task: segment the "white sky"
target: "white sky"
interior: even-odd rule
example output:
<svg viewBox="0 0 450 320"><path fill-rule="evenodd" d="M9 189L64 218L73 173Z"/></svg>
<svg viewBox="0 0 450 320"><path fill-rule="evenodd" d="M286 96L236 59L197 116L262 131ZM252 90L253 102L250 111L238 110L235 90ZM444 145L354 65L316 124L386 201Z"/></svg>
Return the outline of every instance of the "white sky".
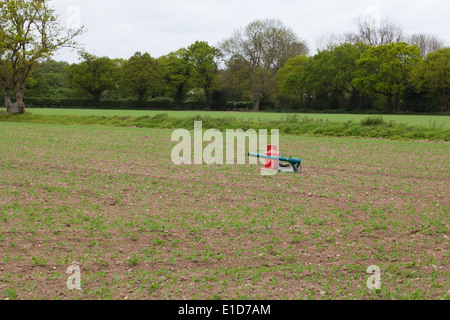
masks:
<svg viewBox="0 0 450 320"><path fill-rule="evenodd" d="M188 46L197 40L205 41L214 46L220 41L230 36L234 30L258 19L272 18L279 19L307 42L312 55L316 52L317 40L324 35L332 33L340 34L354 29L354 21L359 16L373 15L382 19L387 18L399 23L407 34L420 33L431 33L439 36L450 46L450 0L228 0L61 0L51 0L52 4L63 23L70 25L83 24L89 30L77 40L84 45L87 51L96 55L127 59L137 51L147 52L155 58ZM78 56L76 52L64 49L53 58L70 62L78 62Z"/></svg>

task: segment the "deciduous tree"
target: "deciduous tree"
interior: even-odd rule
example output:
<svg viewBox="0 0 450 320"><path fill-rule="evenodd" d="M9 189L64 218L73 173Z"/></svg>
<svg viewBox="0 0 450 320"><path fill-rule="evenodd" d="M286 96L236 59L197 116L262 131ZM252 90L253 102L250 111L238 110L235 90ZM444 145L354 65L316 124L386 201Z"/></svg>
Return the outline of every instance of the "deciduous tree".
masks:
<svg viewBox="0 0 450 320"><path fill-rule="evenodd" d="M165 80L169 89L170 93L173 97L178 108L184 100L187 92L192 87L192 81L191 76L193 67L192 64L187 57L187 50L183 48L179 50L168 54L159 58L158 61L160 63L163 77Z"/></svg>
<svg viewBox="0 0 450 320"><path fill-rule="evenodd" d="M352 44L344 43L340 45L331 47L329 50L325 50L320 52L314 56L314 69L311 75L311 80L317 93L323 96L332 96L338 98L341 108L347 108L350 101L357 92L352 82L357 68L355 63L367 49L369 46L363 43Z"/></svg>
<svg viewBox="0 0 450 320"><path fill-rule="evenodd" d="M284 25L281 21L272 19L258 20L251 23L244 28L236 30L231 37L222 41L219 46L224 54L228 59L239 60L249 73L252 86L252 94L254 105L254 111L260 110L260 103L265 91L265 85L270 82L289 59L298 55L306 54L308 50L306 43L298 38L298 36L289 28Z"/></svg>
<svg viewBox="0 0 450 320"><path fill-rule="evenodd" d="M445 47L445 43L442 39L435 35L430 34L426 34L419 33L415 34L411 35L413 36L408 37L408 43L412 45L417 45L421 50L422 55L425 59L429 53L434 52Z"/></svg>
<svg viewBox="0 0 450 320"><path fill-rule="evenodd" d="M33 67L38 62L48 58L59 49L63 47L72 47L76 45L75 38L83 32L83 28L75 30L64 29L49 4L49 0L2 0L0 4L0 78L4 88L4 97L7 114L17 113L21 114L25 112L24 95L26 81L29 77ZM16 102L12 104L11 97L11 89L14 93Z"/></svg>
<svg viewBox="0 0 450 320"><path fill-rule="evenodd" d="M103 94L108 91L113 91L117 90L120 73L120 65L118 60L114 60L107 57L100 57L81 51L80 56L82 60L80 63L70 65L67 69L69 79L73 86L75 86L92 95L95 100L100 100Z"/></svg>
<svg viewBox="0 0 450 320"><path fill-rule="evenodd" d="M363 17L359 17L356 22L357 31L344 34L342 42L356 44L361 42L371 46L388 45L388 44L401 42L405 40L404 32L398 23L394 22L389 19L384 19L378 21L371 16Z"/></svg>
<svg viewBox="0 0 450 320"><path fill-rule="evenodd" d="M148 98L148 96L161 90L161 83L162 79L157 61L147 53L136 52L132 57L123 63L122 70L123 68L123 83L125 87L129 89L137 96L140 101L142 101Z"/></svg>
<svg viewBox="0 0 450 320"><path fill-rule="evenodd" d="M308 57L304 55L300 55L290 59L280 70L278 74L279 84L280 90L282 94L291 95L295 97L301 104L305 101L310 103L313 96L313 86L310 80L310 76L312 72L312 57Z"/></svg>
<svg viewBox="0 0 450 320"><path fill-rule="evenodd" d="M26 87L27 96L32 97L41 97L64 98L71 98L75 94L69 82L67 73L65 70L70 65L66 62L60 61L55 61L49 59L36 64L32 71L30 80Z"/></svg>
<svg viewBox="0 0 450 320"><path fill-rule="evenodd" d="M394 112L398 112L401 101L404 95L406 86L412 70L421 59L420 49L416 46L411 46L403 42L386 45L382 45L375 47L370 47L361 57L356 63L358 69L355 74L352 84L358 89L369 94L372 93L386 98L386 105L389 110Z"/></svg>
<svg viewBox="0 0 450 320"><path fill-rule="evenodd" d="M450 85L450 48L444 48L428 54L425 60L422 60L413 71L411 75L411 81L418 90L420 92L429 92L438 98L441 111L446 111L449 107Z"/></svg>
<svg viewBox="0 0 450 320"><path fill-rule="evenodd" d="M193 69L192 75L193 84L203 89L207 109L210 109L213 91L218 87L217 81L218 73L218 59L220 58L221 54L220 50L211 46L207 42L197 41L195 43L188 47L186 52L188 60L192 63Z"/></svg>

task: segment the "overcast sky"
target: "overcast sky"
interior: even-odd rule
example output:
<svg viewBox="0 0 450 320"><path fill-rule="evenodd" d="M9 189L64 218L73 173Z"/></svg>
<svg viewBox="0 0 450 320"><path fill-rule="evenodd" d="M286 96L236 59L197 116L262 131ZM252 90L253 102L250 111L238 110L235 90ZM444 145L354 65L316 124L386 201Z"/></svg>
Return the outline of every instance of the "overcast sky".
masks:
<svg viewBox="0 0 450 320"><path fill-rule="evenodd" d="M242 27L255 20L269 18L279 19L308 43L311 55L315 53L318 39L333 32L339 34L354 29L355 19L359 16L371 15L376 18L389 18L399 23L407 34L418 33L429 33L439 35L449 46L450 42L450 0L263 0L84 0L51 0L52 4L64 24L75 26L81 23L88 31L78 39L88 52L96 55L127 59L137 51L147 52L155 58L188 46L197 40L205 41L214 46L220 41L230 36L235 29ZM70 62L78 62L78 53L63 49L53 58Z"/></svg>

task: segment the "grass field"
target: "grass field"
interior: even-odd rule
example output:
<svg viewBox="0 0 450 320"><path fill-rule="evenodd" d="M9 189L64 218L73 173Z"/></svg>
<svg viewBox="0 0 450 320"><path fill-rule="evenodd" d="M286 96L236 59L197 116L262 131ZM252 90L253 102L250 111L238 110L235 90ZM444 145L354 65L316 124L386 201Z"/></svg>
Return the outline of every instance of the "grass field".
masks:
<svg viewBox="0 0 450 320"><path fill-rule="evenodd" d="M259 175L259 165L174 165L169 157L175 144L170 141L172 130L159 129L13 123L0 122L0 298L7 299L450 299L449 241L450 175L448 143L281 135L282 148L304 160L303 174L288 174L265 177ZM370 275L365 271L374 264L381 269L382 290L370 291L365 284ZM73 264L81 268L81 291L67 289L67 268Z"/></svg>
<svg viewBox="0 0 450 320"><path fill-rule="evenodd" d="M221 117L234 117L238 119L248 120L249 119L257 121L258 119L265 120L281 120L287 114L279 113L265 113L243 112L218 112L196 111L147 111L125 110L92 110L70 109L29 109L28 111L34 114L41 115L59 115L82 116L122 116L139 117L147 115L152 116L166 112L169 116L178 117L190 117L198 115L209 116L214 118ZM386 121L393 121L410 125L415 125L427 127L436 127L446 129L450 128L450 116L414 115L382 115ZM307 117L315 120L319 119L338 122L343 122L353 120L357 122L369 116L370 115L346 114L311 114L298 114L299 117Z"/></svg>
<svg viewBox="0 0 450 320"><path fill-rule="evenodd" d="M108 111L102 110L98 115L88 115L88 111L79 109L79 113L75 111L71 114L39 114L28 112L23 115L8 115L0 110L0 122L13 122L43 124L84 125L92 125L110 127L120 127L166 129L175 129L180 128L193 129L194 121L202 121L203 129L217 129L223 131L230 129L265 129L269 130L276 129L283 134L316 137L353 137L376 138L399 140L444 141L450 141L450 128L444 128L445 116L437 117L428 125L411 125L391 120L387 121L383 116L366 116L360 120L352 119L346 121L338 120L331 121L324 115L320 118L313 119L306 116L291 114L280 115L274 114L263 114L269 119L251 118L261 115L257 113L242 113L247 119L234 117L235 113L207 113L185 112L160 113L144 112L135 113L131 111L122 113L127 115L114 115L114 111L108 115ZM442 121L442 125L435 124Z"/></svg>

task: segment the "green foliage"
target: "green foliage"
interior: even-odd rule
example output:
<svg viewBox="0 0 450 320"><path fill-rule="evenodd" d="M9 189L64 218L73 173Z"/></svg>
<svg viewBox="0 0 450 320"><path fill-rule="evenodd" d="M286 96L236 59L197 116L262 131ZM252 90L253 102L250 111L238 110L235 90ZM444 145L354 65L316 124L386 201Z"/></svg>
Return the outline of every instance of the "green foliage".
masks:
<svg viewBox="0 0 450 320"><path fill-rule="evenodd" d="M58 115L34 115L30 113L20 116L10 116L0 113L0 121L11 122L39 123L50 124L77 124L148 128L156 128L167 129L180 128L193 129L194 121L202 121L203 129L217 129L223 131L230 129L241 129L246 130L251 128L256 130L261 129L279 129L281 134L296 135L330 136L343 137L350 136L372 138L401 139L420 139L450 141L450 130L434 127L414 126L392 122L386 122L381 116L362 119L359 123L352 121L343 122L325 121L321 119L315 120L310 118L293 115L285 119L275 120L247 120L229 117L216 118L202 115L183 117L174 117L167 114L148 115L137 117L109 116L80 116Z"/></svg>
<svg viewBox="0 0 450 320"><path fill-rule="evenodd" d="M244 62L239 59L231 58L226 61L225 60L226 68L219 71L219 75L218 79L220 86L227 101L242 101L246 100L251 101L252 99L251 90L252 92L252 84L250 80L250 75L248 71L245 67Z"/></svg>
<svg viewBox="0 0 450 320"><path fill-rule="evenodd" d="M220 43L220 50L203 41L197 41L191 45L156 59L145 53L137 52L127 60L118 60L81 53L81 61L70 66L66 63L49 60L34 63L26 80L27 99L34 107L132 109L170 109L259 110L309 112L317 111L330 113L345 112L377 113L420 112L444 112L448 111L449 81L449 49L445 48L431 53L423 60L417 47L402 43L375 46L353 41L330 45L313 56L306 56L307 47L292 31L277 20L257 20L242 29L235 31L233 36ZM5 102L11 93L24 101L20 90L15 92L5 77L11 70L7 67L0 70L0 92L5 94ZM0 40L5 48L8 29L2 30ZM225 57L222 69L218 61ZM0 53L7 57L4 47ZM161 104L156 103L154 98L161 99Z"/></svg>
<svg viewBox="0 0 450 320"><path fill-rule="evenodd" d="M283 68L278 72L279 88L278 99L283 106L291 109L308 108L319 110L324 109L357 110L371 110L376 103L381 104L380 110L396 113L401 109L421 112L444 111L448 110L449 75L450 66L447 49L442 49L430 54L426 60L422 61L419 49L415 46L411 46L405 43L395 43L371 47L362 43L352 44L345 43L337 46L331 46L312 57L298 56L289 60Z"/></svg>
<svg viewBox="0 0 450 320"><path fill-rule="evenodd" d="M62 47L76 45L74 38L83 33L83 28L76 30L64 30L61 26L52 8L50 8L48 0L20 0L16 1L0 1L0 78L4 88L5 102L8 113L22 113L26 110L23 101L25 86L29 80L33 68L38 62L51 57L53 53ZM13 104L10 99L10 90L14 91L16 102Z"/></svg>
<svg viewBox="0 0 450 320"><path fill-rule="evenodd" d="M107 57L97 57L86 52L80 52L80 55L82 62L78 64L73 64L67 68L69 80L72 85L81 89L92 96L97 101L101 99L102 95L108 92L113 92L117 90L117 85L120 75L120 61L111 59Z"/></svg>
<svg viewBox="0 0 450 320"><path fill-rule="evenodd" d="M309 98L309 102L313 94L313 91L311 83L309 79L310 72L312 68L312 58L302 55L291 58L279 72L278 75L279 84L281 92L279 93L289 96L294 96L302 104L304 100Z"/></svg>
<svg viewBox="0 0 450 320"><path fill-rule="evenodd" d="M228 101L225 106L226 106L226 109L231 110L251 110L253 107L253 102L251 101Z"/></svg>
<svg viewBox="0 0 450 320"><path fill-rule="evenodd" d="M213 91L218 88L217 78L218 76L218 58L222 55L219 49L212 47L206 42L195 41L195 43L188 47L186 52L187 58L193 65L192 78L193 84L203 90L207 109L210 109Z"/></svg>
<svg viewBox="0 0 450 320"><path fill-rule="evenodd" d="M182 48L176 52L169 53L168 55L160 57L158 61L161 67L163 77L168 85L170 96L171 94L178 107L184 101L187 92L192 86L192 81L191 76L193 67L192 64L187 57L186 49Z"/></svg>
<svg viewBox="0 0 450 320"><path fill-rule="evenodd" d="M4 295L8 298L6 299L13 300L17 299L17 293L15 289L11 288L7 288L7 289L3 291Z"/></svg>
<svg viewBox="0 0 450 320"><path fill-rule="evenodd" d="M27 87L27 96L38 98L36 97L69 98L75 96L75 91L70 84L67 73L65 69L70 65L66 62L60 62L49 59L36 64L34 68L33 67L31 82Z"/></svg>
<svg viewBox="0 0 450 320"><path fill-rule="evenodd" d="M131 100L103 100L99 101L92 99L66 98L26 98L25 101L30 108L53 108L76 109L120 109L125 110L129 109L144 110L165 110L174 108L174 101L169 98L160 97L143 101Z"/></svg>
<svg viewBox="0 0 450 320"><path fill-rule="evenodd" d="M344 43L329 50L320 52L314 56L314 69L311 75L314 85L316 93L322 96L333 96L338 97L340 107L347 108L351 100L358 92L352 83L357 69L356 62L369 47L361 43L353 44Z"/></svg>
<svg viewBox="0 0 450 320"><path fill-rule="evenodd" d="M354 87L352 83L356 70L356 62L369 47L361 43L355 45L345 43L338 46L331 47L327 50L321 51L312 57L300 56L295 57L288 61L278 74L280 93L285 95L289 98L295 98L294 105L300 106L314 107L313 100L316 106L327 105L331 109L356 109L360 107L361 103L361 93ZM364 106L367 108L371 104Z"/></svg>
<svg viewBox="0 0 450 320"><path fill-rule="evenodd" d="M133 94L137 96L139 101L142 101L148 98L148 96L156 96L162 89L161 83L162 79L157 61L147 53L141 54L140 52L136 52L131 58L124 62L122 67L123 77L122 86L130 90Z"/></svg>
<svg viewBox="0 0 450 320"><path fill-rule="evenodd" d="M419 92L428 92L437 98L441 111L448 110L449 105L450 87L450 48L444 48L428 54L425 60L420 61L417 66L413 70L411 74L411 82L416 87Z"/></svg>
<svg viewBox="0 0 450 320"><path fill-rule="evenodd" d="M393 43L388 45L382 45L375 47L370 47L361 57L356 63L358 69L351 83L358 89L368 94L374 94L386 97L386 108L394 112L399 112L400 102L404 97L408 79L412 70L421 59L420 49L416 46L411 46L405 43Z"/></svg>
<svg viewBox="0 0 450 320"><path fill-rule="evenodd" d="M382 116L377 116L375 117L368 117L361 120L361 125L366 126L378 126L385 125L386 123Z"/></svg>

